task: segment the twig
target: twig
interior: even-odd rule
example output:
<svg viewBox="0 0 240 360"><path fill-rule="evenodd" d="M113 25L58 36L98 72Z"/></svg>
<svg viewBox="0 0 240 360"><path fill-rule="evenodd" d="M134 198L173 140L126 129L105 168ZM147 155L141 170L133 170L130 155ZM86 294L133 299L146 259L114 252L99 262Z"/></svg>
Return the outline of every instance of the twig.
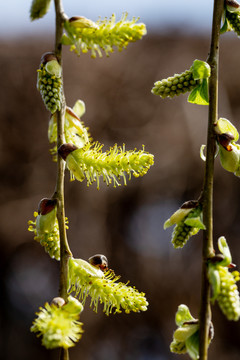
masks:
<svg viewBox="0 0 240 360"><path fill-rule="evenodd" d="M63 159L58 155L57 162L57 174L56 187L55 191L54 196L57 200L57 216L59 228L60 246L60 276L59 295L67 302L68 271L68 261L70 256L72 255L68 244L66 232L65 219L64 192L64 183L65 163ZM66 16L65 16L61 0L54 0L55 4L56 20L55 52L59 62L62 66L62 47L61 40L63 33L63 26ZM64 143L64 131L65 101L64 92L62 95L62 102L61 111L57 111L57 149ZM69 360L69 353L67 349L61 349L60 356L60 360ZM62 82L63 84L63 77Z"/></svg>
<svg viewBox="0 0 240 360"><path fill-rule="evenodd" d="M209 106L208 129L207 150L205 171L202 197L203 211L203 221L207 229L203 233L203 244L202 255L203 259L202 266L202 282L201 297L200 320L200 346L199 350L200 360L207 360L208 356L209 328L211 320L210 295L210 286L207 274L207 259L214 254L213 241L213 189L214 162L215 148L215 142L214 123L216 123L218 116L218 70L219 48L219 43L221 20L224 7L224 0L214 0L214 4L212 28L212 34L209 58L208 57L208 62L211 68L211 76L209 80Z"/></svg>

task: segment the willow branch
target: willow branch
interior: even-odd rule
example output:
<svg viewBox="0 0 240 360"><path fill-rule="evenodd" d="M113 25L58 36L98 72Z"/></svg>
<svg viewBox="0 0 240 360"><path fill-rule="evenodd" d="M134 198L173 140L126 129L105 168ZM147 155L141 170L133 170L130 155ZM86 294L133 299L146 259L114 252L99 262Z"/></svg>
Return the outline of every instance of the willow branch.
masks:
<svg viewBox="0 0 240 360"><path fill-rule="evenodd" d="M209 328L211 320L210 295L210 286L207 273L207 259L214 254L213 241L213 187L214 165L214 159L216 148L215 142L214 123L216 123L218 116L218 74L219 52L219 43L221 20L224 7L224 0L214 0L214 4L212 28L212 33L210 51L208 62L211 68L211 76L209 80L209 104L208 127L207 150L205 171L202 197L203 211L203 221L207 229L203 233L202 264L202 282L201 297L200 320L200 346L199 350L200 360L207 360L208 354Z"/></svg>
<svg viewBox="0 0 240 360"><path fill-rule="evenodd" d="M71 254L67 239L65 221L64 189L64 185L65 163L63 159L58 155L57 162L57 174L56 187L54 196L57 200L57 217L59 226L60 248L60 274L59 295L67 302L68 271L68 261ZM62 1L60 0L54 0L55 4L56 20L55 50L55 53L58 59L58 61L62 66L62 47L61 40L63 33L63 28L64 20L66 17L63 10ZM62 103L61 110L57 112L57 149L64 143L64 129L65 107L66 107L64 93L62 95ZM60 356L60 360L69 360L69 355L68 350L65 349L61 349ZM62 85L63 83L63 77L62 79Z"/></svg>

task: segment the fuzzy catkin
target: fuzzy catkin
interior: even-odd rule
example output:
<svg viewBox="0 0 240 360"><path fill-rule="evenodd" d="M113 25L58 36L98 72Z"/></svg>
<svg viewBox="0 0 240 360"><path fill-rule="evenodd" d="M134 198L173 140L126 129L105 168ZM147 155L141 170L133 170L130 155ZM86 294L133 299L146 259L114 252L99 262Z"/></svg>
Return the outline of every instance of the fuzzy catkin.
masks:
<svg viewBox="0 0 240 360"><path fill-rule="evenodd" d="M154 162L154 156L142 150L136 151L125 151L124 145L122 149L116 145L106 152L102 152L102 145L97 143L92 145L88 144L83 148L75 150L68 155L66 160L67 166L71 173L73 179L75 178L82 182L86 177L88 186L97 181L97 188L99 188L99 180L101 176L104 182L108 185L112 183L115 185L120 185L119 180L122 177L126 186L126 174L131 179L131 172L135 178L137 177L145 175Z"/></svg>
<svg viewBox="0 0 240 360"><path fill-rule="evenodd" d="M158 95L163 98L170 97L172 98L181 94L183 94L190 91L195 87L198 85L198 81L194 80L193 78L193 74L191 70L186 70L186 71L180 74L176 74L173 76L163 80L155 82L152 91L153 94Z"/></svg>
<svg viewBox="0 0 240 360"><path fill-rule="evenodd" d="M134 42L141 39L146 33L146 26L142 23L137 23L138 19L134 18L131 20L127 20L127 13L124 13L120 21L116 22L114 13L110 19L101 19L96 22L94 27L87 26L78 28L74 27L72 22L65 24L66 32L70 31L71 35L68 39L67 44L71 43L71 50L75 51L78 55L91 51L91 56L95 59L97 55L102 57L102 49L108 57L113 52L115 46L120 51L125 48L130 42Z"/></svg>

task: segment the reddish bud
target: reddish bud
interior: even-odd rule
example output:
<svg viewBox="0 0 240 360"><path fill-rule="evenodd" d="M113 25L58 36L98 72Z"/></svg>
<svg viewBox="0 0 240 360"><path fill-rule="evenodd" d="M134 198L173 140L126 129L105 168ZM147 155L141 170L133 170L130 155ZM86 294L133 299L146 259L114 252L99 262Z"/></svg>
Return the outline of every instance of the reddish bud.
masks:
<svg viewBox="0 0 240 360"><path fill-rule="evenodd" d="M39 202L38 209L38 214L43 215L45 215L52 211L55 207L57 203L57 201L56 199L52 199L44 198Z"/></svg>

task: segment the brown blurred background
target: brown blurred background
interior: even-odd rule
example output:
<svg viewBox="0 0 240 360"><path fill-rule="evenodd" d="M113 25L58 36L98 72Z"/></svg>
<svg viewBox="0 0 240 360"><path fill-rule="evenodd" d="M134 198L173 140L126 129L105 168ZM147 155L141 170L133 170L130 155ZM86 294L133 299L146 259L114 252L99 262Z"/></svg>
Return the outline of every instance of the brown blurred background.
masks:
<svg viewBox="0 0 240 360"><path fill-rule="evenodd" d="M150 91L155 81L183 71L191 66L194 59L206 60L209 49L209 40L201 36L183 36L175 32L164 36L150 35L121 53L116 52L107 58L92 60L88 54L78 57L64 48L64 84L67 104L72 107L77 99L83 99L86 105L86 113L82 119L89 128L93 138L105 144L105 149L114 144L126 144L126 149L141 148L144 143L147 150L155 155L155 165L142 179L132 179L126 187L112 188L101 184L99 192L94 185L87 187L85 183L69 182L69 172L66 173L66 212L70 226L68 237L74 256L86 259L97 253L106 254L110 265L124 282L128 281L138 289L145 292L149 302L148 312L138 314L105 316L100 309L96 315L87 305L81 317L84 324L84 334L81 341L70 352L70 359L97 360L162 360L187 359L188 357L171 354L169 348L175 326L175 313L179 304L183 303L189 306L193 316L197 317L200 301L201 253L201 234L192 238L182 250L174 250L171 243L171 229L163 231L163 222L185 201L197 198L201 190L204 168L204 164L199 155L200 146L206 143L207 107L198 106L187 103L187 95L170 100L156 97ZM53 49L48 39L30 39L2 42L0 48L1 96L0 113L1 121L0 144L1 150L0 167L1 183L0 222L1 250L0 254L1 274L1 315L0 322L2 359L20 360L58 359L58 350L46 351L40 344L40 340L28 330L38 308L58 294L58 263L50 258L27 230L27 221L32 218L41 198L51 196L54 190L56 175L56 164L51 161L47 133L49 116L36 89L36 73L42 53ZM216 243L219 236L224 235L230 244L234 263L240 264L239 238L240 226L240 180L221 168L217 158L215 167L214 214L214 234ZM239 99L240 83L240 40L226 33L221 40L220 87L219 115L229 118L239 129L240 103ZM215 338L210 348L210 359L235 360L240 359L240 324L226 321L216 304L213 308L213 320L215 328Z"/></svg>

